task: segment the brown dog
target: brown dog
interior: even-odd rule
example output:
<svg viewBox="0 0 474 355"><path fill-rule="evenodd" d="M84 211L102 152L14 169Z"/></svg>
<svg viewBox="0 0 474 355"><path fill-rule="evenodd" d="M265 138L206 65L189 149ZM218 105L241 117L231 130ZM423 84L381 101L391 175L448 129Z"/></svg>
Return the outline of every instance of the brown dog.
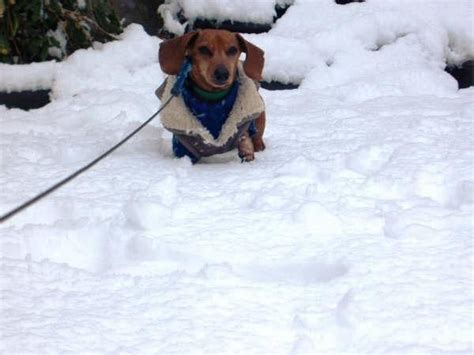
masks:
<svg viewBox="0 0 474 355"><path fill-rule="evenodd" d="M173 76L178 74L186 56L192 60L192 67L189 77L191 82L203 91L210 93L226 92L238 79L239 58L242 52L246 53L246 59L241 66L245 75L256 83L261 80L264 61L264 54L262 50L244 39L241 35L222 30L208 30L191 32L177 38L160 43L159 60L163 73ZM247 128L241 131L233 144L226 143L227 148L237 147L241 158L246 161L254 160L254 153L265 149L263 138L266 120L264 109L254 119L257 132L250 138ZM182 139L182 143L196 155L206 157L205 153L196 151L196 144L190 144L186 139ZM163 94L163 88L160 88L161 94Z"/></svg>

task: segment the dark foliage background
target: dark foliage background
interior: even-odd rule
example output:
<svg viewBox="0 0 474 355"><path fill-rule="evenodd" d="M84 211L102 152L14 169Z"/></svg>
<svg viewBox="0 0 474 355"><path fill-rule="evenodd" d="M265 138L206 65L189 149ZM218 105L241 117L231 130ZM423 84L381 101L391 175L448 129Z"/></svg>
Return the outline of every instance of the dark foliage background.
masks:
<svg viewBox="0 0 474 355"><path fill-rule="evenodd" d="M43 61L53 59L61 59L65 56L80 48L87 48L95 41L104 42L113 39L122 32L122 26L118 17L109 0L0 0L0 62L16 64L20 64Z"/></svg>

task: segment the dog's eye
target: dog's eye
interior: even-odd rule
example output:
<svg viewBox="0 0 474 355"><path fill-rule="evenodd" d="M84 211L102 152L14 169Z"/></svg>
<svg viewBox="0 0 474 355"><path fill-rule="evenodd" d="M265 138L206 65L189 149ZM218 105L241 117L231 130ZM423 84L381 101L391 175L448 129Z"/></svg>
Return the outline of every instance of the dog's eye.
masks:
<svg viewBox="0 0 474 355"><path fill-rule="evenodd" d="M209 48L205 46L202 46L198 48L199 53L206 56L212 56L212 53Z"/></svg>
<svg viewBox="0 0 474 355"><path fill-rule="evenodd" d="M238 50L236 47L233 46L229 48L226 53L227 53L228 56L233 56L237 54Z"/></svg>

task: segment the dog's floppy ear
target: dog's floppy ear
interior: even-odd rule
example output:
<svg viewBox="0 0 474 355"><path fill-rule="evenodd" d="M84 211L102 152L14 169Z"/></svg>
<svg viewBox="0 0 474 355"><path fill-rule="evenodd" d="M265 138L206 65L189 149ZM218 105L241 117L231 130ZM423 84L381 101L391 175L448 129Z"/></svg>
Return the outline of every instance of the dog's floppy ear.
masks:
<svg viewBox="0 0 474 355"><path fill-rule="evenodd" d="M159 61L161 68L163 72L169 75L177 75L179 72L182 64L187 53L186 52L193 44L196 40L199 34L196 30L185 34L177 38L165 41L160 44L159 53Z"/></svg>
<svg viewBox="0 0 474 355"><path fill-rule="evenodd" d="M241 51L246 53L246 58L243 67L246 74L251 78L259 82L262 78L262 74L264 63L264 51L258 47L251 43L245 40L240 34L236 34L237 39L239 43Z"/></svg>

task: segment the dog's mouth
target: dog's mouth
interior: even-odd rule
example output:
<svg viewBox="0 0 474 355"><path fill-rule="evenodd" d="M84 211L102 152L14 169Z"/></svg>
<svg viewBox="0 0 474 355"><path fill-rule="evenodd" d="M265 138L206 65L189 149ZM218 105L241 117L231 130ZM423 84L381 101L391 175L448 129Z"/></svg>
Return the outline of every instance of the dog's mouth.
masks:
<svg viewBox="0 0 474 355"><path fill-rule="evenodd" d="M206 78L206 83L205 87L200 87L203 89L212 92L220 92L228 90L232 85L234 81L229 78L229 79L224 82L215 81L215 80Z"/></svg>
<svg viewBox="0 0 474 355"><path fill-rule="evenodd" d="M229 81L227 81L223 83L221 83L213 81L212 86L213 91L220 91L228 89L231 85L231 82Z"/></svg>

